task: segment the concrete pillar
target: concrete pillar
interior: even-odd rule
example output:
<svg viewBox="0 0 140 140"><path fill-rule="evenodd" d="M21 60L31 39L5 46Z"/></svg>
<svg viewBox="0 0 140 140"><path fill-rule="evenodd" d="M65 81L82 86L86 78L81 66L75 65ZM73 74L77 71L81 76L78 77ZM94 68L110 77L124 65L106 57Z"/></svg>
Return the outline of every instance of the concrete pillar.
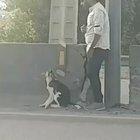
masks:
<svg viewBox="0 0 140 140"><path fill-rule="evenodd" d="M78 9L78 0L52 0L51 3L50 21L49 39L49 43L71 43L76 44L77 42L77 27Z"/></svg>
<svg viewBox="0 0 140 140"><path fill-rule="evenodd" d="M105 104L106 108L108 108L114 106L118 104L120 104L120 60L121 36L121 0L109 0L109 13L110 21L111 35L110 33L111 41L111 51L108 57L108 59L106 63L105 74Z"/></svg>

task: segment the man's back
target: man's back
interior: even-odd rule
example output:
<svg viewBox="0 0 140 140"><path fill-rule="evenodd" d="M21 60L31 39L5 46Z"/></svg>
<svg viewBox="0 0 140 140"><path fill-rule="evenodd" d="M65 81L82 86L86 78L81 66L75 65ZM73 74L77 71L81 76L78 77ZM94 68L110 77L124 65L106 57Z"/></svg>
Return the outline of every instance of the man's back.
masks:
<svg viewBox="0 0 140 140"><path fill-rule="evenodd" d="M98 42L95 47L99 47L105 49L109 49L110 47L110 36L109 38L110 30L108 14L106 10L100 2L97 3L89 9L89 14L87 20L87 31L85 35L87 45L88 44L92 43L92 42L94 38L94 34L98 34L102 36L101 37L99 41Z"/></svg>

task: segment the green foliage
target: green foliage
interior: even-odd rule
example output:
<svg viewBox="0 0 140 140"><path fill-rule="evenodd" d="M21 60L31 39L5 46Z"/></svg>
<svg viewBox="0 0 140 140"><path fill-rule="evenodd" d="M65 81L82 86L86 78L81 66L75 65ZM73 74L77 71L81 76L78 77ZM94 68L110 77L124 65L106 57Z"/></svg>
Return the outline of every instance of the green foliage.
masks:
<svg viewBox="0 0 140 140"><path fill-rule="evenodd" d="M0 32L0 41L3 42L33 42L37 40L37 34L35 30L33 25L33 21L32 21L27 13L21 11L21 9L17 8L19 9L16 9L11 12L7 12L7 17L8 17L6 21L5 19L5 25L3 27Z"/></svg>
<svg viewBox="0 0 140 140"><path fill-rule="evenodd" d="M50 0L7 0L7 4L8 10L7 8L9 18L4 22L6 22L5 27L2 28L4 29L1 29L0 36L0 41L9 42L48 42L49 26L50 5ZM0 27L1 28L1 24Z"/></svg>
<svg viewBox="0 0 140 140"><path fill-rule="evenodd" d="M34 24L34 28L38 34L38 40L37 38L36 42L48 42L49 28L50 9L50 6L51 0L8 0L9 2L9 10L14 10L12 9L20 8L22 11L27 13Z"/></svg>

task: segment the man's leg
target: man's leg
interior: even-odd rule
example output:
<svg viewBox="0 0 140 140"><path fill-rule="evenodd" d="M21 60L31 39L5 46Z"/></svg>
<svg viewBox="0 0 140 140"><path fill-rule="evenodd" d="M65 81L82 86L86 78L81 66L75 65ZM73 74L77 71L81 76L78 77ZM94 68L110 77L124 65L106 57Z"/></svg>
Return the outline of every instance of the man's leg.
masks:
<svg viewBox="0 0 140 140"><path fill-rule="evenodd" d="M84 81L83 89L80 95L81 96L79 96L82 101L86 101L87 92L90 86L90 82L89 78L86 78L85 83Z"/></svg>
<svg viewBox="0 0 140 140"><path fill-rule="evenodd" d="M97 102L101 103L103 100L103 96L101 90L101 84L99 76L100 68L101 70L101 65L104 59L105 54L104 56L105 51L100 50L102 49L96 48L94 51L92 58L90 59L87 65L87 73L88 77L90 80L91 85L95 99L95 102Z"/></svg>
<svg viewBox="0 0 140 140"><path fill-rule="evenodd" d="M95 101L96 102L102 103L103 101L103 96L101 90L101 85L99 77L97 75L99 74L95 73L93 74L95 75L92 75L88 78L90 78L90 81L92 89L94 95Z"/></svg>

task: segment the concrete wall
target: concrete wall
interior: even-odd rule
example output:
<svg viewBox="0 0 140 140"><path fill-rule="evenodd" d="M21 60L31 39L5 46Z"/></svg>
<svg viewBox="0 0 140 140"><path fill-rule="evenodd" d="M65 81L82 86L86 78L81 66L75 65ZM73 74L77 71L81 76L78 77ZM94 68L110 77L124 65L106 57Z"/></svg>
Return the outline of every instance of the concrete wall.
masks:
<svg viewBox="0 0 140 140"><path fill-rule="evenodd" d="M57 60L59 48L53 45L39 44L0 44L0 94L4 94L5 92L11 94L17 92L20 94L36 94L40 91L43 84L42 85L41 73L53 67L58 63Z"/></svg>
<svg viewBox="0 0 140 140"><path fill-rule="evenodd" d="M0 44L0 94L10 94L8 95L17 94L27 95L26 94L36 95L40 93L44 92L45 88L44 77L40 75L47 70L51 69L55 69L58 67L59 53L62 48L62 46L55 44L54 45L50 44L9 44L5 43L7 44ZM69 87L74 89L74 87L76 88L75 82L76 80L81 78L82 69L81 55L80 57L79 51L82 51L82 47L75 45L69 45L66 50L67 54L66 60L67 62L66 73L67 71L66 77L61 79L69 86Z"/></svg>

